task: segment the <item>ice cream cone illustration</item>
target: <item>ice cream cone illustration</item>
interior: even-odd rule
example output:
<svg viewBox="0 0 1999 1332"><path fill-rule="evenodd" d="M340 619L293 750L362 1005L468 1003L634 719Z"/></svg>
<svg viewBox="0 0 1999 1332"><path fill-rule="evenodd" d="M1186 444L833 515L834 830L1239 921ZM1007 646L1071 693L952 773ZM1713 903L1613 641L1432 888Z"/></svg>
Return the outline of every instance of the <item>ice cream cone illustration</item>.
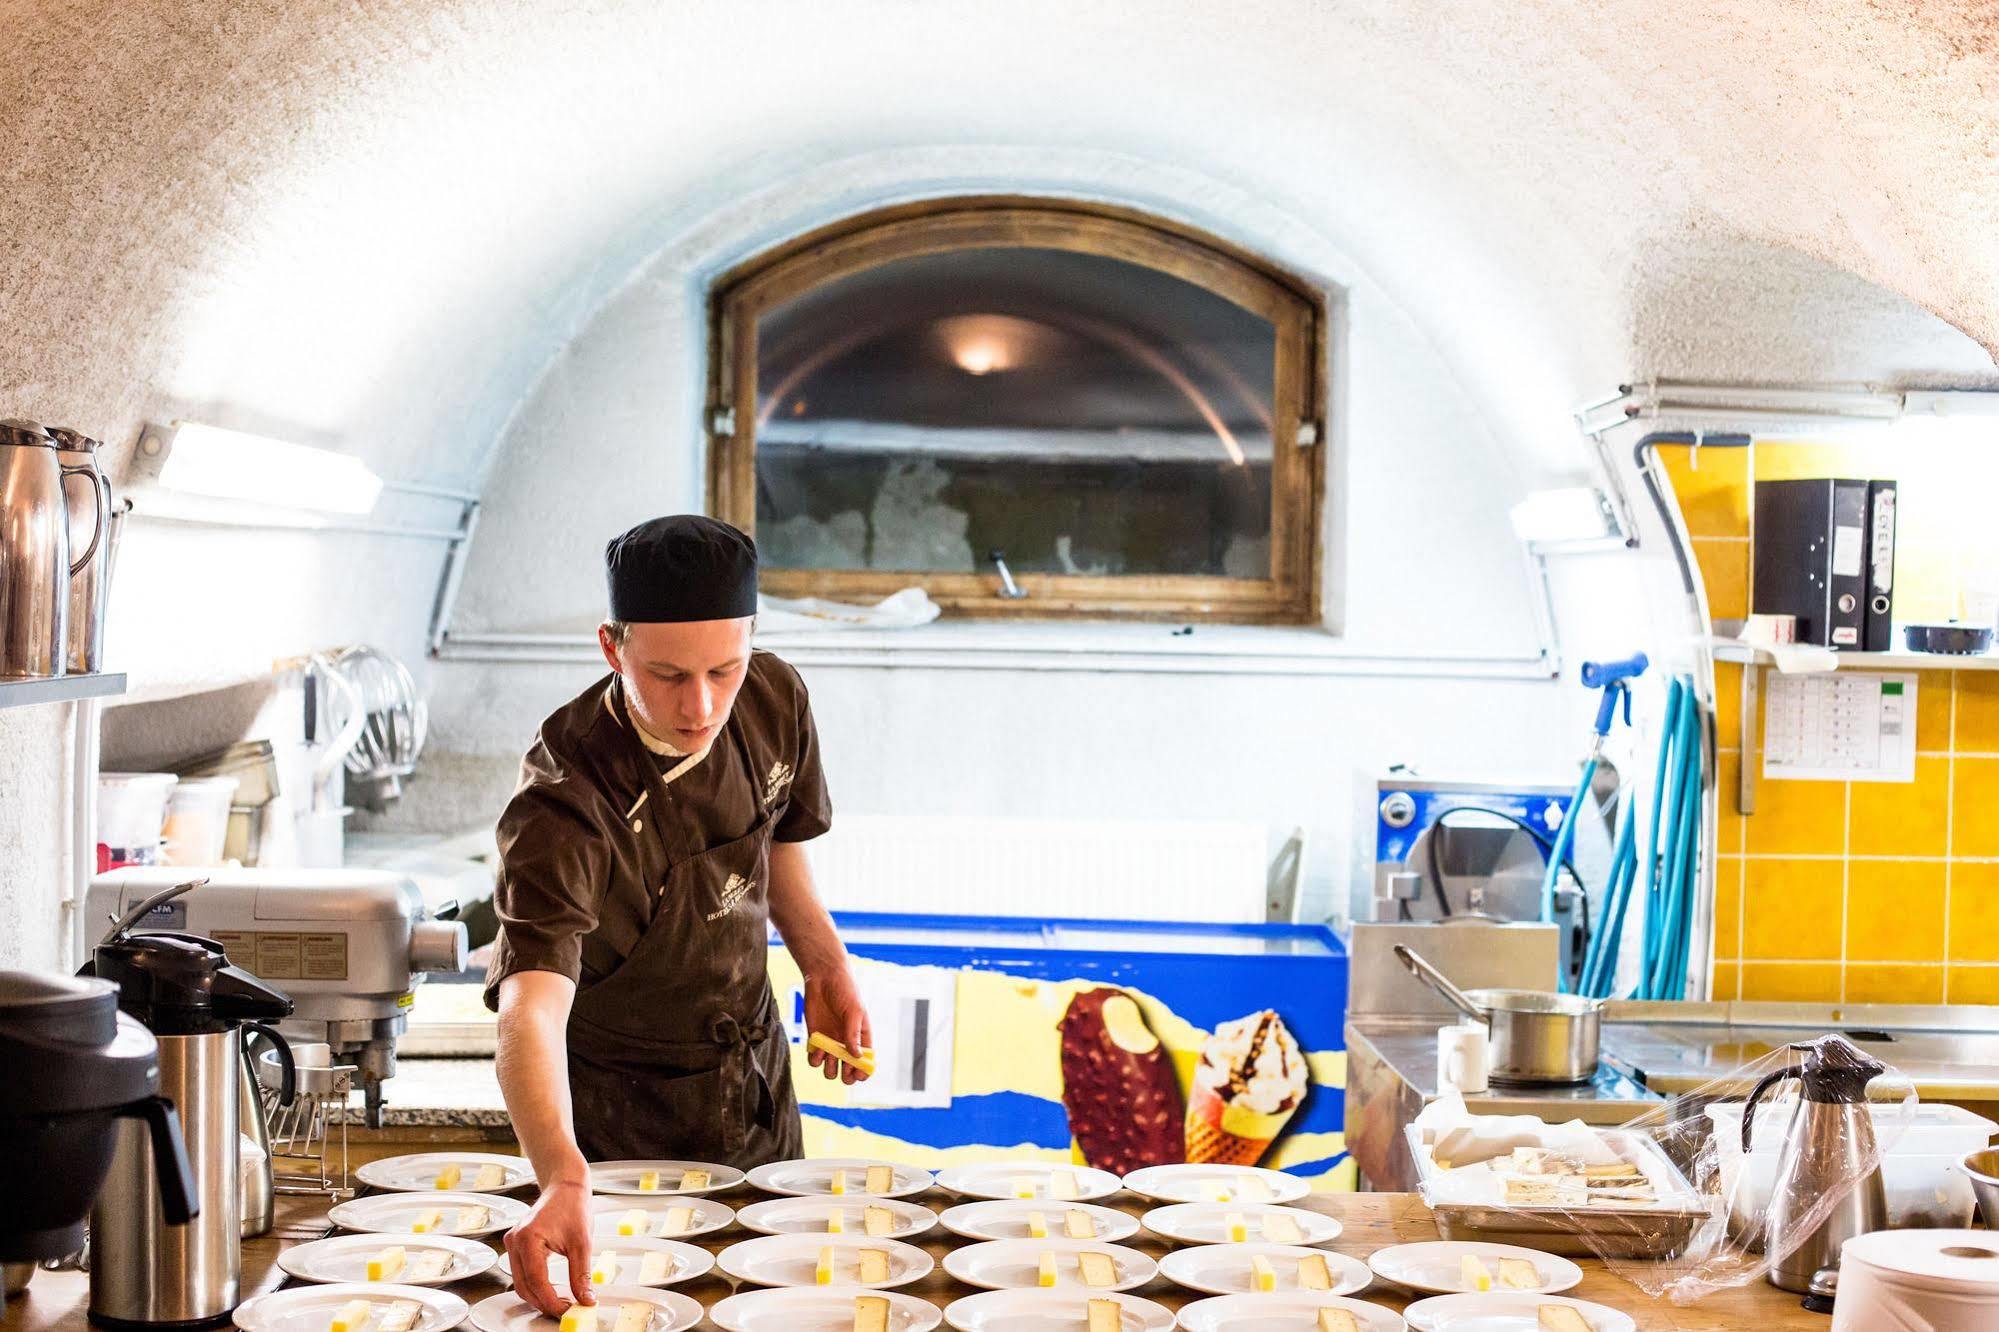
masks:
<svg viewBox="0 0 1999 1332"><path fill-rule="evenodd" d="M1189 1163L1256 1164L1296 1112L1305 1095L1308 1077L1302 1050L1274 1011L1266 1010L1220 1026L1204 1044L1188 1101L1185 1122L1185 1158Z"/></svg>
<svg viewBox="0 0 1999 1332"><path fill-rule="evenodd" d="M1158 1036L1149 1029L1135 1000L1121 990L1100 988L1079 993L1071 999L1060 1025L1064 1103L1075 1140L1088 1165L1121 1174L1180 1159L1183 1103L1176 1075Z"/></svg>

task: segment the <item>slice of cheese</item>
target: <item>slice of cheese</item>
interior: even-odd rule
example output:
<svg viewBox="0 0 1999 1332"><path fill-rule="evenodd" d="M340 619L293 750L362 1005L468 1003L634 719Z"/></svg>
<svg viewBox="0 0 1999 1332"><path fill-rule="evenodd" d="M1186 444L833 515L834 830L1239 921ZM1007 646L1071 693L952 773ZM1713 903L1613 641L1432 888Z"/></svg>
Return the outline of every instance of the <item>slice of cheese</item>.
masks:
<svg viewBox="0 0 1999 1332"><path fill-rule="evenodd" d="M845 1226L844 1213L839 1209L834 1209L828 1213L827 1218L826 1233L833 1234L844 1233Z"/></svg>
<svg viewBox="0 0 1999 1332"><path fill-rule="evenodd" d="M492 1191L504 1187L506 1180L505 1168L497 1164L488 1163L480 1167L473 1184L473 1188L478 1191Z"/></svg>
<svg viewBox="0 0 1999 1332"><path fill-rule="evenodd" d="M410 1332L416 1325L421 1315L422 1307L418 1301L405 1299L392 1302L377 1323L378 1332Z"/></svg>
<svg viewBox="0 0 1999 1332"><path fill-rule="evenodd" d="M641 1257L638 1275L639 1284L650 1285L664 1281L670 1276L674 1268L675 1261L672 1255L655 1251L645 1252Z"/></svg>
<svg viewBox="0 0 1999 1332"><path fill-rule="evenodd" d="M1033 1178L1025 1176L1017 1176L1012 1179L1011 1184L1013 1196L1017 1199L1034 1199L1038 1194L1039 1190L1036 1182Z"/></svg>
<svg viewBox="0 0 1999 1332"><path fill-rule="evenodd" d="M1038 1271L1038 1286L1045 1288L1051 1288L1057 1285L1058 1279L1056 1256L1053 1252L1044 1251L1040 1256Z"/></svg>
<svg viewBox="0 0 1999 1332"><path fill-rule="evenodd" d="M645 1234L649 1225L649 1215L645 1210L634 1208L621 1214L616 1227L616 1234L622 1237L638 1236Z"/></svg>
<svg viewBox="0 0 1999 1332"><path fill-rule="evenodd" d="M691 1169L683 1172L679 1185L680 1191L685 1191L709 1188L712 1183L712 1171L698 1169Z"/></svg>
<svg viewBox="0 0 1999 1332"><path fill-rule="evenodd" d="M815 1271L815 1282L819 1285L829 1285L833 1283L835 1250L833 1246L824 1246L819 1250Z"/></svg>
<svg viewBox="0 0 1999 1332"><path fill-rule="evenodd" d="M329 1325L329 1332L364 1332L373 1318L373 1306L366 1300L347 1301L333 1316Z"/></svg>
<svg viewBox="0 0 1999 1332"><path fill-rule="evenodd" d="M1299 1260L1297 1271L1298 1284L1301 1289L1313 1291L1329 1291L1333 1285L1326 1258L1321 1254L1313 1254Z"/></svg>
<svg viewBox="0 0 1999 1332"><path fill-rule="evenodd" d="M834 1195L845 1195L847 1191L847 1171L843 1169L835 1169L832 1174L829 1186L830 1193Z"/></svg>
<svg viewBox="0 0 1999 1332"><path fill-rule="evenodd" d="M854 1300L853 1332L888 1332L890 1304L884 1296L859 1296Z"/></svg>
<svg viewBox="0 0 1999 1332"><path fill-rule="evenodd" d="M451 1190L457 1187L462 1175L462 1168L455 1164L450 1164L439 1170L434 1179L434 1187L439 1190Z"/></svg>
<svg viewBox="0 0 1999 1332"><path fill-rule="evenodd" d="M1072 1200L1078 1198L1081 1191L1076 1175L1070 1171L1056 1171L1051 1175L1049 1191L1051 1197L1063 1200Z"/></svg>
<svg viewBox="0 0 1999 1332"><path fill-rule="evenodd" d="M424 1249L412 1256L404 1276L405 1281L413 1283L429 1283L444 1279L452 1264L453 1256L450 1252L436 1249Z"/></svg>
<svg viewBox="0 0 1999 1332"><path fill-rule="evenodd" d="M864 1209L864 1229L870 1237L886 1237L892 1234L896 1227L895 1213L883 1207L869 1206Z"/></svg>
<svg viewBox="0 0 1999 1332"><path fill-rule="evenodd" d="M1043 1239L1048 1237L1049 1231L1046 1216L1042 1211L1035 1210L1028 1213L1027 1222L1028 1235L1032 1238Z"/></svg>
<svg viewBox="0 0 1999 1332"><path fill-rule="evenodd" d="M1118 1301L1093 1297L1087 1304L1087 1332L1123 1332L1122 1306Z"/></svg>
<svg viewBox="0 0 1999 1332"><path fill-rule="evenodd" d="M641 1301L628 1301L620 1306L614 1328L614 1332L646 1332L652 1322L655 1306Z"/></svg>
<svg viewBox="0 0 1999 1332"><path fill-rule="evenodd" d="M1117 1285L1117 1272L1115 1263L1111 1255L1096 1251L1085 1251L1077 1256L1081 1275L1086 1286L1098 1289L1108 1288Z"/></svg>
<svg viewBox="0 0 1999 1332"><path fill-rule="evenodd" d="M1591 1326L1572 1305L1543 1304L1537 1307L1538 1326L1546 1332L1592 1332Z"/></svg>
<svg viewBox="0 0 1999 1332"><path fill-rule="evenodd" d="M1236 1243L1246 1242L1247 1237L1247 1224L1244 1215L1239 1212L1228 1212L1225 1221L1229 1242Z"/></svg>
<svg viewBox="0 0 1999 1332"><path fill-rule="evenodd" d="M389 1246L366 1261L366 1279L370 1281L387 1281L394 1278L403 1271L406 1261L406 1252L403 1246Z"/></svg>
<svg viewBox="0 0 1999 1332"><path fill-rule="evenodd" d="M660 1172L656 1170L645 1170L640 1172L637 1182L637 1187L640 1192L654 1192L659 1189L660 1177Z"/></svg>
<svg viewBox="0 0 1999 1332"><path fill-rule="evenodd" d="M1531 1260L1501 1257L1498 1261L1498 1271L1499 1283L1503 1288L1513 1290L1537 1290L1544 1284L1538 1269Z"/></svg>
<svg viewBox="0 0 1999 1332"><path fill-rule="evenodd" d="M592 1283L597 1285L610 1284L617 1280L619 1268L619 1255L614 1251L606 1251L596 1255L592 1263L590 1278Z"/></svg>
<svg viewBox="0 0 1999 1332"><path fill-rule="evenodd" d="M1491 1272L1477 1256L1470 1254L1461 1256L1460 1267L1460 1281L1463 1289L1470 1292L1488 1292L1492 1289L1493 1281Z"/></svg>
<svg viewBox="0 0 1999 1332"><path fill-rule="evenodd" d="M1265 1293L1272 1292L1276 1289L1276 1274L1269 1256L1258 1254L1252 1257L1251 1266L1251 1286L1253 1291Z"/></svg>
<svg viewBox="0 0 1999 1332"><path fill-rule="evenodd" d="M1318 1311L1317 1332L1365 1332L1351 1312L1345 1309L1323 1308Z"/></svg>
<svg viewBox="0 0 1999 1332"><path fill-rule="evenodd" d="M686 1233L692 1228L694 1221L694 1211L691 1207L675 1206L667 1209L662 1219L658 1233L661 1237ZM643 1223L638 1231L633 1233L643 1233Z"/></svg>
<svg viewBox="0 0 1999 1332"><path fill-rule="evenodd" d="M895 1173L892 1166L876 1165L867 1168L865 1190L872 1194L885 1194L893 1191L895 1187Z"/></svg>
<svg viewBox="0 0 1999 1332"><path fill-rule="evenodd" d="M458 1208L455 1230L459 1233L468 1233L484 1229L489 1225L491 1212L487 1206L472 1205Z"/></svg>
<svg viewBox="0 0 1999 1332"><path fill-rule="evenodd" d="M1304 1235L1298 1223L1292 1216L1282 1213L1269 1213L1262 1217L1260 1226L1262 1237L1268 1242L1294 1245L1304 1243Z"/></svg>
<svg viewBox="0 0 1999 1332"><path fill-rule="evenodd" d="M1235 1191L1237 1197L1254 1202L1268 1202L1271 1196L1270 1188L1262 1178L1255 1176L1242 1176L1237 1181Z"/></svg>
<svg viewBox="0 0 1999 1332"><path fill-rule="evenodd" d="M598 1307L573 1304L562 1314L560 1322L560 1332L596 1332L598 1317Z"/></svg>
<svg viewBox="0 0 1999 1332"><path fill-rule="evenodd" d="M1064 1221L1064 1230L1067 1237L1073 1239L1092 1239L1097 1237L1097 1229L1093 1218L1086 1212L1071 1210L1066 1213Z"/></svg>
<svg viewBox="0 0 1999 1332"><path fill-rule="evenodd" d="M441 1229L443 1213L440 1209L430 1209L418 1215L411 1223L411 1228L414 1233L430 1233Z"/></svg>
<svg viewBox="0 0 1999 1332"><path fill-rule="evenodd" d="M878 1284L889 1280L890 1272L889 1255L887 1251L878 1249L862 1249L859 1255L859 1279L862 1284Z"/></svg>

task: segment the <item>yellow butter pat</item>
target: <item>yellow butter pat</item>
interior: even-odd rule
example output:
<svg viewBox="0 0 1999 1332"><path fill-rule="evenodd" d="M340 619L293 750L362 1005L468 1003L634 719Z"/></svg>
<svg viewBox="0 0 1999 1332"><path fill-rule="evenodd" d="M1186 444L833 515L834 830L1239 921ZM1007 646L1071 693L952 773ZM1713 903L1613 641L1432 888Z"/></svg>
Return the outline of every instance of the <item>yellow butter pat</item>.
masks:
<svg viewBox="0 0 1999 1332"><path fill-rule="evenodd" d="M421 1313L421 1306L416 1300L395 1300L382 1315L377 1324L378 1332L410 1332L416 1325Z"/></svg>
<svg viewBox="0 0 1999 1332"><path fill-rule="evenodd" d="M712 1182L712 1174L709 1170L685 1170L681 1177L679 1188L684 1191L709 1188Z"/></svg>
<svg viewBox="0 0 1999 1332"><path fill-rule="evenodd" d="M649 1285L663 1281L670 1275L674 1261L672 1255L655 1251L646 1253L641 1256L638 1278L640 1284Z"/></svg>
<svg viewBox="0 0 1999 1332"><path fill-rule="evenodd" d="M1065 1216L1064 1225L1066 1237L1074 1239L1085 1239L1096 1238L1097 1233L1094 1221L1088 1213L1070 1209Z"/></svg>
<svg viewBox="0 0 1999 1332"><path fill-rule="evenodd" d="M616 1233L622 1237L645 1235L649 1223L648 1213L642 1209L631 1209L621 1214L616 1227Z"/></svg>
<svg viewBox="0 0 1999 1332"><path fill-rule="evenodd" d="M1276 1289L1276 1273L1270 1260L1266 1255L1259 1254L1252 1256L1252 1290L1265 1293L1272 1292Z"/></svg>
<svg viewBox="0 0 1999 1332"><path fill-rule="evenodd" d="M607 1251L597 1254L591 1266L591 1280L593 1284L603 1285L613 1283L618 1277L619 1257L615 1251Z"/></svg>
<svg viewBox="0 0 1999 1332"><path fill-rule="evenodd" d="M489 1163L481 1166L474 1180L473 1188L478 1191L489 1191L502 1188L506 1180L505 1168L497 1164Z"/></svg>
<svg viewBox="0 0 1999 1332"><path fill-rule="evenodd" d="M439 1190L451 1190L457 1187L461 1177L462 1171L460 1166L453 1164L444 1167L435 1176L434 1187Z"/></svg>
<svg viewBox="0 0 1999 1332"><path fill-rule="evenodd" d="M1038 1187L1036 1182L1032 1177L1022 1176L1015 1176L1012 1181L1012 1188L1013 1196L1018 1199L1031 1199L1037 1197Z"/></svg>
<svg viewBox="0 0 1999 1332"><path fill-rule="evenodd" d="M1057 1171L1052 1174L1050 1182L1050 1195L1057 1199L1072 1200L1078 1197L1081 1191L1076 1175L1068 1171Z"/></svg>
<svg viewBox="0 0 1999 1332"><path fill-rule="evenodd" d="M1087 1332L1123 1332L1122 1306L1117 1300L1101 1299L1090 1299L1087 1305Z"/></svg>
<svg viewBox="0 0 1999 1332"><path fill-rule="evenodd" d="M1118 1284L1115 1262L1109 1254L1093 1251L1085 1251L1078 1256L1080 1273L1085 1284L1093 1288L1107 1288Z"/></svg>
<svg viewBox="0 0 1999 1332"><path fill-rule="evenodd" d="M1056 1256L1053 1252L1044 1252L1040 1255L1038 1271L1038 1286L1046 1288L1051 1288L1057 1285L1058 1278Z"/></svg>
<svg viewBox="0 0 1999 1332"><path fill-rule="evenodd" d="M329 1332L364 1332L373 1318L373 1307L367 1300L352 1300L343 1305L330 1321Z"/></svg>
<svg viewBox="0 0 1999 1332"><path fill-rule="evenodd" d="M868 1167L866 1178L866 1191L872 1194L885 1194L894 1190L895 1180L893 1166L877 1165Z"/></svg>
<svg viewBox="0 0 1999 1332"><path fill-rule="evenodd" d="M891 1234L895 1228L895 1214L883 1207L867 1206L864 1211L864 1229L870 1237L885 1237Z"/></svg>
<svg viewBox="0 0 1999 1332"><path fill-rule="evenodd" d="M366 1262L366 1279L372 1281L390 1281L403 1270L406 1260L406 1250L401 1246L392 1246L382 1250Z"/></svg>
<svg viewBox="0 0 1999 1332"><path fill-rule="evenodd" d="M1037 1210L1028 1212L1027 1223L1029 1237L1039 1239L1048 1237L1048 1227L1045 1214Z"/></svg>
<svg viewBox="0 0 1999 1332"><path fill-rule="evenodd" d="M1324 1308L1318 1311L1317 1332L1365 1332L1351 1311L1343 1309Z"/></svg>
<svg viewBox="0 0 1999 1332"><path fill-rule="evenodd" d="M560 1332L596 1332L598 1317L598 1306L587 1306L572 1304L560 1318Z"/></svg>
<svg viewBox="0 0 1999 1332"><path fill-rule="evenodd" d="M411 1223L411 1228L414 1233L429 1233L437 1231L442 1225L442 1211L438 1209L432 1209L418 1215Z"/></svg>
<svg viewBox="0 0 1999 1332"><path fill-rule="evenodd" d="M621 1305L614 1327L614 1332L646 1332L651 1324L655 1306L639 1301L630 1301Z"/></svg>
<svg viewBox="0 0 1999 1332"><path fill-rule="evenodd" d="M1261 1232L1264 1239L1269 1242L1295 1245L1303 1242L1303 1234L1295 1218L1281 1213L1265 1214L1261 1221Z"/></svg>
<svg viewBox="0 0 1999 1332"><path fill-rule="evenodd" d="M484 1206L463 1206L458 1209L456 1230L462 1234L486 1228L490 1219L490 1209Z"/></svg>
<svg viewBox="0 0 1999 1332"><path fill-rule="evenodd" d="M830 1234L838 1234L843 1233L845 1228L844 1214L839 1208L828 1213L826 1231Z"/></svg>
<svg viewBox="0 0 1999 1332"><path fill-rule="evenodd" d="M864 1249L860 1252L859 1279L862 1284L877 1284L888 1281L890 1272L889 1255L886 1250Z"/></svg>
<svg viewBox="0 0 1999 1332"><path fill-rule="evenodd" d="M1314 1254L1299 1260L1297 1274L1299 1287L1304 1290L1315 1291L1330 1291L1332 1282L1326 1258L1322 1255Z"/></svg>
<svg viewBox="0 0 1999 1332"><path fill-rule="evenodd" d="M831 1245L820 1248L815 1271L815 1283L821 1285L829 1285L833 1283L835 1250Z"/></svg>
<svg viewBox="0 0 1999 1332"><path fill-rule="evenodd" d="M659 1190L660 1172L656 1170L645 1170L638 1175L637 1186L640 1192L653 1192Z"/></svg>
<svg viewBox="0 0 1999 1332"><path fill-rule="evenodd" d="M1492 1289L1493 1281L1490 1270L1475 1255L1468 1254L1461 1256L1460 1267L1460 1280L1464 1289L1471 1292L1488 1292Z"/></svg>
<svg viewBox="0 0 1999 1332"><path fill-rule="evenodd" d="M1247 1240L1247 1224L1244 1215L1238 1212L1229 1212L1226 1217L1226 1224L1228 1232L1229 1241L1233 1243L1241 1243Z"/></svg>
<svg viewBox="0 0 1999 1332"><path fill-rule="evenodd" d="M446 1251L434 1249L424 1249L410 1258L405 1277L406 1281L420 1283L442 1280L451 1264L453 1255Z"/></svg>
<svg viewBox="0 0 1999 1332"><path fill-rule="evenodd" d="M1544 1284L1539 1271L1530 1260L1503 1257L1498 1260L1499 1284L1506 1289L1519 1290L1537 1290Z"/></svg>
<svg viewBox="0 0 1999 1332"><path fill-rule="evenodd" d="M844 1196L847 1192L847 1171L843 1169L835 1169L832 1174L829 1186L830 1194Z"/></svg>
<svg viewBox="0 0 1999 1332"><path fill-rule="evenodd" d="M851 1050L842 1043L820 1032L812 1032L808 1038L808 1048L818 1050L854 1068L864 1076L872 1076L876 1067L873 1052L865 1049Z"/></svg>
<svg viewBox="0 0 1999 1332"><path fill-rule="evenodd" d="M855 1298L853 1324L853 1332L888 1332L890 1303L886 1298L878 1296L862 1296Z"/></svg>
<svg viewBox="0 0 1999 1332"><path fill-rule="evenodd" d="M1225 1181L1217 1180L1203 1180L1201 1188L1205 1201L1216 1203L1225 1203L1232 1200L1232 1194Z"/></svg>

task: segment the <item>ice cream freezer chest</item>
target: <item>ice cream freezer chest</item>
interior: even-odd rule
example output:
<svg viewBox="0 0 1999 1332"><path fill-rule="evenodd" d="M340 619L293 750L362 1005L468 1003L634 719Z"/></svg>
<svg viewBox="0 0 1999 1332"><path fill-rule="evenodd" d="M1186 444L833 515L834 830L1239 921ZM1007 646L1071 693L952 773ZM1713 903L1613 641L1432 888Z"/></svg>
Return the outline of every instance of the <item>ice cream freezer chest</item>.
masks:
<svg viewBox="0 0 1999 1332"><path fill-rule="evenodd" d="M1080 1162L1121 1173L1171 1161L1214 1161L1264 1165L1311 1177L1317 1189L1354 1187L1343 1138L1348 957L1339 939L1326 927L855 914L835 916L871 1013L876 1077L851 1087L828 1081L806 1064L803 991L798 970L782 947L771 947L771 976L791 1042L809 1154L884 1158L932 1168L1004 1158Z"/></svg>

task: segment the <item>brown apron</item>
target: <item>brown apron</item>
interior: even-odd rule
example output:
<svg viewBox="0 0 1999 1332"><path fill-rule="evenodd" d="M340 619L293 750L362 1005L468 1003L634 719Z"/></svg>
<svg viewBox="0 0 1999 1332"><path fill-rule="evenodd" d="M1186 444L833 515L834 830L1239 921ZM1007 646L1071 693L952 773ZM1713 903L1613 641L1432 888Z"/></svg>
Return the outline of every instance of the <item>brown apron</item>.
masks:
<svg viewBox="0 0 1999 1332"><path fill-rule="evenodd" d="M745 1168L803 1155L802 1129L790 1072L790 1049L768 978L768 872L774 816L762 806L749 833L676 862L664 833L670 798L654 757L644 750L616 688L610 696L626 740L638 753L648 796L638 815L651 822L669 867L655 894L655 913L640 942L614 971L580 981L567 1028L569 1074L577 1142L587 1159L691 1159ZM733 716L724 729L741 752L744 772L754 772L739 725Z"/></svg>

